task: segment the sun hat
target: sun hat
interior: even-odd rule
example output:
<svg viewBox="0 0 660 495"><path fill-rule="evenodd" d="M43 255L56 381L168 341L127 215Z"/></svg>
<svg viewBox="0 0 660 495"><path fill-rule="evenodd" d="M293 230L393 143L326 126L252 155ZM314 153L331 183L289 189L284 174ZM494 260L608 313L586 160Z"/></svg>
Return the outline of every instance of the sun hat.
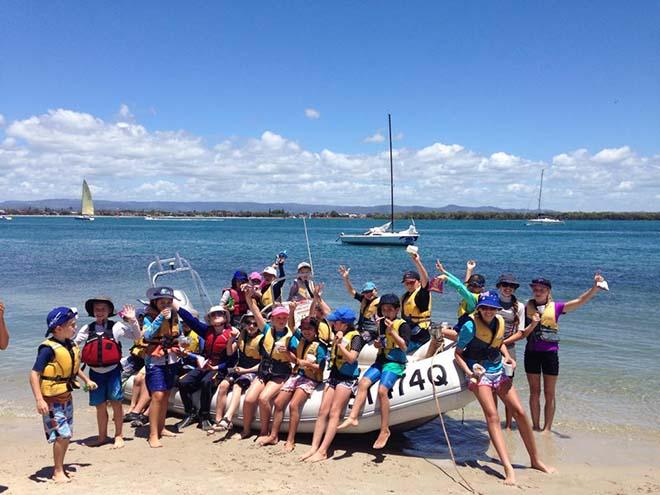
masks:
<svg viewBox="0 0 660 495"><path fill-rule="evenodd" d="M520 285L513 274L509 273L505 273L500 275L497 282L496 287L498 287L503 284L510 284L515 286L517 289Z"/></svg>
<svg viewBox="0 0 660 495"><path fill-rule="evenodd" d="M146 297L151 301L163 298L181 300L175 296L173 288L167 287L154 287L147 290Z"/></svg>
<svg viewBox="0 0 660 495"><path fill-rule="evenodd" d="M498 294L495 292L486 291L479 295L477 304L476 308L483 307L488 307L496 309L502 309L502 308Z"/></svg>
<svg viewBox="0 0 660 495"><path fill-rule="evenodd" d="M215 305L210 307L207 313L207 315L218 312L221 312L229 314L229 310L223 305Z"/></svg>
<svg viewBox="0 0 660 495"><path fill-rule="evenodd" d="M241 281L246 281L248 280L248 276L246 272L239 270L234 272L232 279L234 280Z"/></svg>
<svg viewBox="0 0 660 495"><path fill-rule="evenodd" d="M304 268L307 268L311 270L311 264L307 262L302 262L298 264L297 269L299 271Z"/></svg>
<svg viewBox="0 0 660 495"><path fill-rule="evenodd" d="M420 274L416 271L411 270L409 271L404 272L402 280L402 283L406 281L407 280L413 279L419 281L421 280Z"/></svg>
<svg viewBox="0 0 660 495"><path fill-rule="evenodd" d="M255 271L249 274L249 279L250 281L257 280L261 283L263 280L263 279L260 273Z"/></svg>
<svg viewBox="0 0 660 495"><path fill-rule="evenodd" d="M276 306L271 313L271 317L282 316L287 316L289 315L289 311L287 307L283 306Z"/></svg>
<svg viewBox="0 0 660 495"><path fill-rule="evenodd" d="M363 286L360 292L363 293L372 291L376 289L376 286L374 282L368 281Z"/></svg>
<svg viewBox="0 0 660 495"><path fill-rule="evenodd" d="M354 310L348 307L341 307L336 309L325 318L329 321L338 321L350 324L354 323L356 318L356 314Z"/></svg>
<svg viewBox="0 0 660 495"><path fill-rule="evenodd" d="M115 316L115 310L114 305L110 297L101 295L87 300L84 306L86 311L90 317L94 317L93 307L94 303L103 303L108 304L110 308L110 312L109 316Z"/></svg>
<svg viewBox="0 0 660 495"><path fill-rule="evenodd" d="M396 294L390 293L381 296L378 304L378 308L380 308L384 305L391 305L397 308L401 305L399 297Z"/></svg>
<svg viewBox="0 0 660 495"><path fill-rule="evenodd" d="M264 268L262 272L262 275L265 274L271 275L277 277L277 272L275 268L271 266L268 266Z"/></svg>
<svg viewBox="0 0 660 495"><path fill-rule="evenodd" d="M72 319L77 318L78 314L75 308L65 307L56 307L49 312L47 316L47 326L46 337L55 328L66 323Z"/></svg>
<svg viewBox="0 0 660 495"><path fill-rule="evenodd" d="M466 285L469 286L477 287L482 288L485 286L486 282L485 278L482 275L478 274L474 274L469 277L469 278Z"/></svg>
<svg viewBox="0 0 660 495"><path fill-rule="evenodd" d="M550 280L542 277L538 277L540 278L536 278L531 281L530 286L531 287L534 285L539 285L547 287L549 289L553 288Z"/></svg>

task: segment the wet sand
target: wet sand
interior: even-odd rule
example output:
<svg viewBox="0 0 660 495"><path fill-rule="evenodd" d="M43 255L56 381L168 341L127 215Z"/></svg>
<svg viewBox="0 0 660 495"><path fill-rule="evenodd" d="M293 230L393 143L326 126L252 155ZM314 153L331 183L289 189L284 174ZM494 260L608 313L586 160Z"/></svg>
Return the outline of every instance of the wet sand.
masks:
<svg viewBox="0 0 660 495"><path fill-rule="evenodd" d="M317 494L396 493L469 493L464 487L450 460L418 457L404 454L405 438L395 434L385 451L376 455L370 448L376 434L360 436L346 435L338 437L332 459L318 464L299 463L297 459L306 449L312 439L309 435L302 436L295 452L289 455L281 450L283 442L273 447L259 447L251 441L221 440L218 434L211 437L192 426L175 439L163 439L164 449L150 449L146 442L147 428L133 429L125 425L126 447L120 450L111 450L109 445L97 448L86 447L81 443L96 434L94 409L82 405L76 409L74 438L66 458L68 468L74 475L73 481L65 485L55 485L47 480L51 474L52 456L50 447L44 440L40 419L36 414L30 418L0 417L2 444L0 451L0 493L103 494L107 493L180 494L205 494L213 492L236 494L307 493ZM660 493L660 448L655 431L654 437L645 439L589 433L536 436L545 461L558 467L559 473L548 475L526 468L528 462L517 432L507 432L507 441L515 464L519 489L502 484L502 468L492 457L494 453L491 447L472 460L461 461L459 471L477 492L486 494L515 493L520 489L556 495L593 493L614 494ZM174 424L178 419L168 417L168 424Z"/></svg>

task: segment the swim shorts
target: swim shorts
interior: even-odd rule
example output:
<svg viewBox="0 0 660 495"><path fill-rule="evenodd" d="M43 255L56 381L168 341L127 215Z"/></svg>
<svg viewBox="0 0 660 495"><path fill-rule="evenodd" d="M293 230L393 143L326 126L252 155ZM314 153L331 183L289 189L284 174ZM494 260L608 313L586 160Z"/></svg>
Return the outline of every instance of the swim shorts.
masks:
<svg viewBox="0 0 660 495"><path fill-rule="evenodd" d="M57 438L70 439L73 433L73 403L71 399L63 403L55 402L49 404L49 413L42 416L44 429L48 443L54 443Z"/></svg>
<svg viewBox="0 0 660 495"><path fill-rule="evenodd" d="M152 365L150 364L146 366L146 373L145 380L147 388L150 393L162 391L168 391L173 388L177 377L177 366L173 364L161 365Z"/></svg>
<svg viewBox="0 0 660 495"><path fill-rule="evenodd" d="M96 406L108 401L122 401L123 397L121 377L121 370L119 366L114 369L106 373L99 373L89 369L89 378L97 384L97 389L89 391L89 406Z"/></svg>
<svg viewBox="0 0 660 495"><path fill-rule="evenodd" d="M326 380L326 384L331 388L336 389L340 387L348 388L354 395L357 391L358 378L345 379L337 378L331 376Z"/></svg>
<svg viewBox="0 0 660 495"><path fill-rule="evenodd" d="M405 372L405 365L398 363L389 362L385 363L375 363L362 375L373 383L380 381L380 385L390 390L391 390L396 382Z"/></svg>
<svg viewBox="0 0 660 495"><path fill-rule="evenodd" d="M559 372L559 368L558 351L531 351L526 348L524 356L524 362L525 372L531 374L543 374L551 376L558 376Z"/></svg>
<svg viewBox="0 0 660 495"><path fill-rule="evenodd" d="M308 396L312 395L319 383L305 376L301 375L292 375L284 384L281 389L282 392L293 392L299 388L303 390Z"/></svg>
<svg viewBox="0 0 660 495"><path fill-rule="evenodd" d="M235 373L228 374L224 379L228 381L232 385L239 385L243 391L247 390L253 381L257 376L257 374L253 372L249 373L245 373L241 374Z"/></svg>
<svg viewBox="0 0 660 495"><path fill-rule="evenodd" d="M508 383L512 380L504 374L503 369L498 372L494 373L486 373L481 376L477 385L470 380L468 387L470 391L475 391L477 387L485 386L490 388L494 390L498 390L502 385L504 385Z"/></svg>

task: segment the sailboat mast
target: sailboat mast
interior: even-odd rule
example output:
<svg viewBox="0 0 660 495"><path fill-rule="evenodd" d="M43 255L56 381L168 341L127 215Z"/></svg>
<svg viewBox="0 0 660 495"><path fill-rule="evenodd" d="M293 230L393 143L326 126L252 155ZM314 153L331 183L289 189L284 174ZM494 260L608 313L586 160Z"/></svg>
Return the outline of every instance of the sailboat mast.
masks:
<svg viewBox="0 0 660 495"><path fill-rule="evenodd" d="M541 206L542 190L544 173L544 169L542 169L540 185L538 201L538 212L540 216L541 210Z"/></svg>
<svg viewBox="0 0 660 495"><path fill-rule="evenodd" d="M393 233L394 231L394 210L393 187L393 162L392 139L391 114L388 114L389 143L390 170L391 209L391 224L390 228Z"/></svg>

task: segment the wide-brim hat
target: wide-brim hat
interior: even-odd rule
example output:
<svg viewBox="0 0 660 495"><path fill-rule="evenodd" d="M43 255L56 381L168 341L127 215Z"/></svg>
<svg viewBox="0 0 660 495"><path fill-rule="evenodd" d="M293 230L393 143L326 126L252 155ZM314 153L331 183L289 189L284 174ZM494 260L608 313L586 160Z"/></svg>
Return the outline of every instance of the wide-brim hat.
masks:
<svg viewBox="0 0 660 495"><path fill-rule="evenodd" d="M215 305L210 307L207 313L207 315L218 312L222 312L225 313L225 318L229 321L231 316L230 312L226 306L222 305Z"/></svg>
<svg viewBox="0 0 660 495"><path fill-rule="evenodd" d="M148 289L146 295L150 302L159 299L163 299L163 298L180 300L180 298L176 297L172 288L168 287L155 287Z"/></svg>
<svg viewBox="0 0 660 495"><path fill-rule="evenodd" d="M275 268L271 266L267 266L269 267L265 267L261 274L266 274L271 275L277 277L277 272Z"/></svg>
<svg viewBox="0 0 660 495"><path fill-rule="evenodd" d="M498 279L496 285L496 287L498 287L502 284L509 284L515 286L515 288L517 288L521 285L519 283L513 274L509 273L504 273L506 274L501 274Z"/></svg>
<svg viewBox="0 0 660 495"><path fill-rule="evenodd" d="M115 309L114 304L109 296L97 296L86 301L84 306L86 311L90 317L94 317L93 307L95 303L103 303L108 304L110 308L110 312L109 316L115 316Z"/></svg>

